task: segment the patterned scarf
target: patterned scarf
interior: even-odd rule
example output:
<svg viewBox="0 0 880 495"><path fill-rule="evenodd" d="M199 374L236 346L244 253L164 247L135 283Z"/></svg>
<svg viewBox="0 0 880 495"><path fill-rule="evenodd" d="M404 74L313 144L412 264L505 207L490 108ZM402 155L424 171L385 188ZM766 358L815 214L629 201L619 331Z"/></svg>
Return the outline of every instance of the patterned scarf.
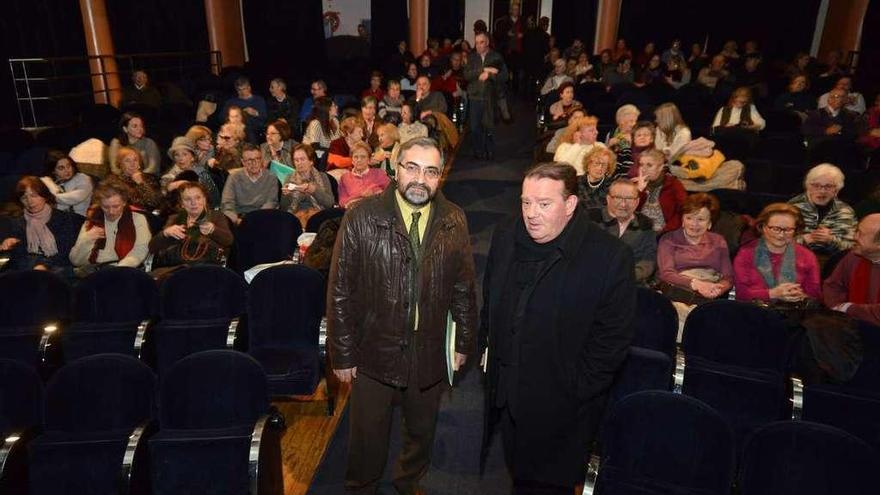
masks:
<svg viewBox="0 0 880 495"><path fill-rule="evenodd" d="M130 207L125 207L117 225L117 229L114 247L118 260L123 259L131 251L134 246L136 238L136 231L133 220L133 214ZM105 219L103 210L98 205L94 205L87 211L86 231L94 227L105 228ZM95 264L97 259L98 253L106 247L106 237L96 240L89 257L89 263Z"/></svg>
<svg viewBox="0 0 880 495"><path fill-rule="evenodd" d="M51 217L52 213L52 207L47 204L40 212L35 213L31 213L25 209L24 214L26 221L26 234L28 250L29 253L42 254L48 257L55 256L58 252L56 241L52 232L48 229L47 224Z"/></svg>
<svg viewBox="0 0 880 495"><path fill-rule="evenodd" d="M765 241L762 237L758 242L755 252L754 259L757 271L760 273L768 289L771 289L783 283L792 283L796 282L795 248L793 243L789 243L783 255L778 278L774 276L772 264L770 257L770 252L766 245Z"/></svg>

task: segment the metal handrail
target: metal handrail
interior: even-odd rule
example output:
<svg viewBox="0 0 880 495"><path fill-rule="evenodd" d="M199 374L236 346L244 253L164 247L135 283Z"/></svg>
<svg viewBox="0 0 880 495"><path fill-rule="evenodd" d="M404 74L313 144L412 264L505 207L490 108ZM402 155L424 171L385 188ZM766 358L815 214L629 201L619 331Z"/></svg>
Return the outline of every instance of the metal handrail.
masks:
<svg viewBox="0 0 880 495"><path fill-rule="evenodd" d="M202 68L207 72L218 74L222 66L222 54L218 51L194 51L190 52L155 52L135 54L98 55L79 56L10 58L8 61L22 127L37 127L47 124L48 116L41 114L44 109L34 102L55 104L77 98L90 99L89 103L102 99L109 104L112 94L121 91L122 87L110 87L108 76L122 76L143 68L149 72L153 82L179 81ZM100 78L104 89L92 89L92 78ZM115 67L107 62L112 59L116 62ZM79 83L83 86L81 91L77 91ZM90 90L84 89L87 84ZM114 70L108 70L109 65Z"/></svg>

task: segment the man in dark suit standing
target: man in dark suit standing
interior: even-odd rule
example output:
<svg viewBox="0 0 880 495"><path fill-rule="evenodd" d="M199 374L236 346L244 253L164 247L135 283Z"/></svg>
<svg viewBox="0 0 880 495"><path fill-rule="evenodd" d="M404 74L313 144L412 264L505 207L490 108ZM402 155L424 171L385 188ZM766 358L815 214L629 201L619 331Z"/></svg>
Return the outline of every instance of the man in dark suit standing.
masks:
<svg viewBox="0 0 880 495"><path fill-rule="evenodd" d="M563 163L542 163L527 171L521 190L522 217L496 230L489 253L483 286L484 292L481 337L488 341L487 367L488 381L484 454L494 425L500 424L507 464L513 478L515 494L570 494L584 481L589 450L604 411L608 389L629 348L633 333L632 322L636 301L633 260L631 249L592 223L578 202L575 168Z"/></svg>

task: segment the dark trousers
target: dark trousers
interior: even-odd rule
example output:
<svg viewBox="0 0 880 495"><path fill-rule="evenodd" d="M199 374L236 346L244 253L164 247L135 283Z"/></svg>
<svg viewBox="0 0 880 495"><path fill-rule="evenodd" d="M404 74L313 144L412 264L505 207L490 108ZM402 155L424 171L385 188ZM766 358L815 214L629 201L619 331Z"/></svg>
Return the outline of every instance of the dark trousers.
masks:
<svg viewBox="0 0 880 495"><path fill-rule="evenodd" d="M477 100L471 99L469 102L469 128L472 139L472 146L475 154L479 157L485 157L494 153L494 139L492 133L493 129L488 128L483 124L484 114L488 110L486 107L489 102L485 100Z"/></svg>
<svg viewBox="0 0 880 495"><path fill-rule="evenodd" d="M514 449L516 449L516 427L515 422L511 415L508 406L501 411L500 426L505 456L505 460L510 474L513 480L512 495L572 495L574 492L574 486L553 485L519 478L513 466Z"/></svg>
<svg viewBox="0 0 880 495"><path fill-rule="evenodd" d="M420 389L417 385L401 388L387 385L363 374L359 374L353 382L350 403L350 425L348 463L345 480L346 489L351 493L375 493L387 461L393 405L400 404L402 412L402 427L403 445L393 473L393 483L399 494L415 494L419 483L429 467L443 382L439 382L426 389ZM409 382L415 384L414 375Z"/></svg>

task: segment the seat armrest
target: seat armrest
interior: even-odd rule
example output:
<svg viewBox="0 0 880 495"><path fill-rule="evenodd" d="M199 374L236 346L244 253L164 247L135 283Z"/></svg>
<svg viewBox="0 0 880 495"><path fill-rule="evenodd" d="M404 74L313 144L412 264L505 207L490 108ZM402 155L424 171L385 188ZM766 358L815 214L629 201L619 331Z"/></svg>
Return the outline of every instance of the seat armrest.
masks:
<svg viewBox="0 0 880 495"><path fill-rule="evenodd" d="M259 467L260 454L263 440L263 436L269 421L269 415L263 415L256 421L251 437L251 441L248 458L248 467L250 490L250 494L255 495L259 492Z"/></svg>
<svg viewBox="0 0 880 495"><path fill-rule="evenodd" d="M799 420L802 418L803 408L803 399L804 387L802 379L796 375L792 375L790 378L792 387L792 398L790 399L792 403L792 420Z"/></svg>
<svg viewBox="0 0 880 495"><path fill-rule="evenodd" d="M119 482L119 493L123 495L127 495L131 493L133 488L141 487L148 477L146 470L146 463L140 462L146 453L147 445L146 438L152 434L156 428L155 422L148 420L134 428L128 438L122 461Z"/></svg>
<svg viewBox="0 0 880 495"><path fill-rule="evenodd" d="M151 319L146 319L141 321L137 328L133 349L134 349L134 354L139 358L137 359L141 359L142 353L143 345L146 339L146 335L148 330L152 323Z"/></svg>
<svg viewBox="0 0 880 495"><path fill-rule="evenodd" d="M686 359L684 351L680 348L675 352L675 362L674 379L673 392L681 394L684 379L684 375L686 363Z"/></svg>
<svg viewBox="0 0 880 495"><path fill-rule="evenodd" d="M6 462L11 452L16 446L18 444L23 443L22 440L23 432L12 432L4 439L2 445L0 445L0 478L4 477L5 474Z"/></svg>
<svg viewBox="0 0 880 495"><path fill-rule="evenodd" d="M584 495L592 495L594 491L597 478L600 467L601 460L599 456L595 454L591 454L587 467L587 471L585 479L584 486L582 493Z"/></svg>
<svg viewBox="0 0 880 495"><path fill-rule="evenodd" d="M48 358L48 353L52 347L57 345L57 340L61 330L61 326L60 323L53 322L43 325L42 334L39 344L39 353L41 362L45 364Z"/></svg>
<svg viewBox="0 0 880 495"><path fill-rule="evenodd" d="M226 345L228 349L233 349L233 347L237 338L237 333L240 320L239 316L231 319L228 327L227 334Z"/></svg>

